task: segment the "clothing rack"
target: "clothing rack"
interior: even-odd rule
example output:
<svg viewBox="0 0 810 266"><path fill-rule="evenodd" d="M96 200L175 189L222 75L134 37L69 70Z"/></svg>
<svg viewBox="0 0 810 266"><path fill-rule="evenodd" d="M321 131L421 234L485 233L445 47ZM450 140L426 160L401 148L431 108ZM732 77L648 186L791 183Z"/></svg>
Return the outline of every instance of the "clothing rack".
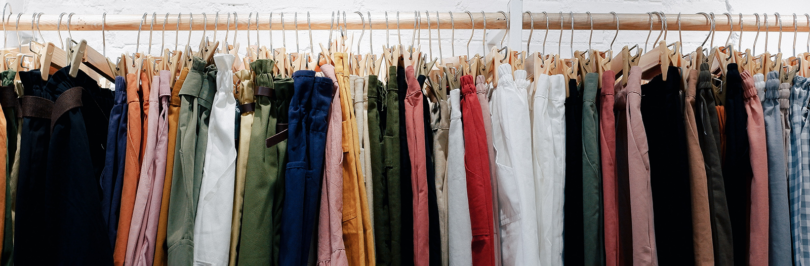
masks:
<svg viewBox="0 0 810 266"><path fill-rule="evenodd" d="M328 14L308 14L304 12L276 12L272 13L258 14L258 26L256 12L251 15L230 13L230 30L249 30L275 30L295 31L298 25L298 31L336 29L340 26L352 30L374 30L408 30L416 28L423 29L509 29L505 12L440 12L432 11L428 14L424 11L419 12L419 17L415 17L415 12L399 12L399 20L396 12L388 12L386 26L386 13L376 11L370 19L368 11L361 15L354 11L340 13L340 25L332 24L333 17ZM222 12L217 23L215 14L181 14L173 13L133 15L129 14L103 15L71 15L43 14L34 20L30 14L9 13L3 22L5 31L29 31L33 29L41 31L56 31L59 27L63 31L138 31L148 31L151 25L153 31L165 31L182 30L225 30L228 25L228 14ZM558 12L548 13L548 18L540 11L525 11L522 17L522 30L571 29L571 19L573 15L575 30L617 30L617 21L619 30L660 30L664 20L667 31L711 31L711 14L687 14L676 14L664 14L659 18L656 14L606 13L564 13ZM775 14L759 14L759 29L756 14L742 15L743 31L780 32L780 23ZM795 22L792 14L783 14L781 18L781 31L786 34L794 31L805 32L810 31L810 17L797 13ZM714 31L740 31L740 14L731 14L730 18L724 14L714 14Z"/></svg>

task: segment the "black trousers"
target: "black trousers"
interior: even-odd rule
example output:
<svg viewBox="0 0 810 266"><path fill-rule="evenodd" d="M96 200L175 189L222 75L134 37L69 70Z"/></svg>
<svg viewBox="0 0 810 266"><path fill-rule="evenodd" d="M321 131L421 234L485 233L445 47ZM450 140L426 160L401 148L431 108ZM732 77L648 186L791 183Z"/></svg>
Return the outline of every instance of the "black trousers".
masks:
<svg viewBox="0 0 810 266"><path fill-rule="evenodd" d="M750 186L753 175L750 161L748 136L746 128L747 122L747 115L743 98L742 80L735 64L729 64L726 80L726 100L725 104L726 120L726 156L723 168L724 182L731 224L734 252L734 261L736 265L747 265L748 257L748 234L747 225L748 217L747 213L750 201Z"/></svg>
<svg viewBox="0 0 810 266"><path fill-rule="evenodd" d="M413 240L414 236L413 225L413 198L411 184L411 165L408 148L405 122L405 106L404 102L407 94L407 85L403 60L400 59L397 69L398 97L399 109L400 167L401 215L401 251L402 265L414 265L414 247Z"/></svg>
<svg viewBox="0 0 810 266"><path fill-rule="evenodd" d="M563 256L564 265L584 265L583 187L582 138L582 96L577 87L576 80L570 80L569 85L569 97L565 100L566 144L566 167L564 195L564 222L563 239L564 243Z"/></svg>
<svg viewBox="0 0 810 266"><path fill-rule="evenodd" d="M665 82L660 75L655 77L647 84L642 86L642 94L641 111L648 142L651 177L650 178L653 200L655 234L659 265L694 265L695 261L692 235L691 194L684 120L682 103L681 78L678 68L671 66L668 70L668 77Z"/></svg>
<svg viewBox="0 0 810 266"><path fill-rule="evenodd" d="M104 165L105 147L109 111L112 105L112 92L100 89L93 79L80 71L75 79L68 75L69 68L63 68L51 77L47 84L42 83L37 70L20 76L26 86L26 95L23 99L22 111L24 118L21 141L20 176L18 186L17 213L14 256L16 265L112 265L112 250L105 228L101 208L102 195L99 185L99 178Z"/></svg>

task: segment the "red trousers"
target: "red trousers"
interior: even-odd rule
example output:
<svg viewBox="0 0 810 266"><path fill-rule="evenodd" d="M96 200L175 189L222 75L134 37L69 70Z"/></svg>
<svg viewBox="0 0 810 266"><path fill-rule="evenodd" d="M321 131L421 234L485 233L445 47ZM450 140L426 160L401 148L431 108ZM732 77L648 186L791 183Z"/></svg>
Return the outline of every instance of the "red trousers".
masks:
<svg viewBox="0 0 810 266"><path fill-rule="evenodd" d="M489 159L487 144L486 133L484 126L481 106L476 94L476 89L472 75L461 76L462 97L461 103L465 148L465 163L467 190L473 238L471 243L473 259L473 265L477 266L490 265L495 265L494 241L500 241L493 238L494 224L492 194L490 178Z"/></svg>

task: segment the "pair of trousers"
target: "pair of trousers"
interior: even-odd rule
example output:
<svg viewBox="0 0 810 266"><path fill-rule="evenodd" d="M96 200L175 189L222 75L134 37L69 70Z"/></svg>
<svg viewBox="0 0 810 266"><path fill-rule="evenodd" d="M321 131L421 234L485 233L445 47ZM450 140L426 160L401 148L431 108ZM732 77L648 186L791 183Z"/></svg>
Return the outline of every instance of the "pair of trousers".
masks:
<svg viewBox="0 0 810 266"><path fill-rule="evenodd" d="M177 142L177 138L180 103L181 103L179 93L189 72L189 68L184 68L180 73L179 79L173 82L167 115L168 127L168 132L165 174L164 180L157 235L153 264L155 266L162 266L167 265L167 244L166 246L169 203L174 165L175 150ZM170 75L170 83L174 80Z"/></svg>
<svg viewBox="0 0 810 266"><path fill-rule="evenodd" d="M452 88L450 92L449 100L451 105L450 127L448 133L448 151L456 156L448 156L447 166L448 190L448 219L453 222L453 226L448 227L449 265L454 266L465 266L473 264L472 257L472 250L470 247L473 237L471 226L471 220L466 182L466 174L464 158L465 152L465 144L462 117L462 111L460 103L460 88Z"/></svg>
<svg viewBox="0 0 810 266"><path fill-rule="evenodd" d="M18 177L19 161L19 132L21 120L19 120L20 108L18 99L18 95L15 89L14 80L16 76L16 71L9 69L0 74L3 77L0 89L0 101L6 121L7 143L6 178L6 199L4 209L4 218L2 252L0 256L0 263L7 265L12 260L13 248L13 207L15 206L16 190L16 181ZM114 236L114 232L112 232L111 236ZM125 105L125 96L123 101ZM109 229L109 223L107 225Z"/></svg>
<svg viewBox="0 0 810 266"><path fill-rule="evenodd" d="M502 263L501 255L500 226L498 196L498 188L497 184L495 155L492 137L492 130L491 113L489 107L489 99L488 97L489 87L483 75L479 75L476 77L476 90L479 102L481 107L484 126L486 133L490 175L490 179L492 199L494 228L493 233L495 256L495 265L500 266ZM444 120L447 120L447 116L445 116Z"/></svg>
<svg viewBox="0 0 810 266"><path fill-rule="evenodd" d="M127 105L126 82L123 77L119 76L116 79L115 104L110 112L110 119L108 132L105 167L102 173L101 180L101 188L103 192L102 210L110 242L110 246L114 246L117 233L118 221L121 202L121 193L125 162L127 139ZM13 90L13 88L2 87L0 96L5 104L6 91ZM14 102L18 101L15 92Z"/></svg>
<svg viewBox="0 0 810 266"><path fill-rule="evenodd" d="M725 123L726 143L725 160L723 170L726 193L732 229L734 250L734 260L736 264L748 264L749 231L747 227L749 202L751 198L751 180L753 176L750 158L750 146L748 133L746 128L748 117L745 107L743 92L742 80L736 64L729 64L726 79Z"/></svg>
<svg viewBox="0 0 810 266"><path fill-rule="evenodd" d="M768 158L766 131L764 123L764 117L762 105L757 94L753 77L746 71L741 74L743 81L743 90L745 109L748 117L746 127L750 150L750 162L752 169L753 177L750 181L750 195L749 220L748 224L750 241L748 249L749 255L749 265L769 265L769 197L768 164L763 162L767 162Z"/></svg>
<svg viewBox="0 0 810 266"><path fill-rule="evenodd" d="M158 110L157 99L157 95L159 91L159 77L154 84L147 73L142 72L141 79L144 112L143 121L140 170L131 223L129 229L129 235L125 244L125 256L124 265L134 265L134 259L138 237L142 232L142 228L145 234L146 217L148 212L148 203L152 190L155 174L153 164L155 160L157 133L157 114ZM147 115L151 112L152 116Z"/></svg>
<svg viewBox="0 0 810 266"><path fill-rule="evenodd" d="M349 71L348 60L348 54L342 53L335 53L335 72L338 80L343 126L342 136L343 144L343 179L344 183L343 194L344 207L343 212L343 234L347 257L350 265L375 265L374 244L370 219L363 177L359 160L359 141L355 118L351 103L351 93L349 89L347 72Z"/></svg>
<svg viewBox="0 0 810 266"><path fill-rule="evenodd" d="M150 156L152 160L147 160L142 164L141 175L147 177L139 182L138 197L135 206L144 210L142 221L133 220L130 232L130 236L127 247L127 264L131 260L133 265L149 265L153 263L155 247L155 236L157 232L158 226L165 173L166 169L168 132L167 121L168 102L170 94L170 70L161 70L158 76L154 76L149 98L152 115L149 120L149 136L147 146L153 147Z"/></svg>
<svg viewBox="0 0 810 266"><path fill-rule="evenodd" d="M554 163L551 182L552 186L552 211L551 221L552 229L549 235L551 240L552 254L552 261L556 261L557 264L561 264L563 256L563 230L564 216L563 212L564 206L565 169L566 159L564 154L566 149L565 100L565 79L563 75L559 74L551 77L551 84L548 97L549 101L547 109L549 121L552 128L551 135L553 142L554 152L553 161Z"/></svg>
<svg viewBox="0 0 810 266"><path fill-rule="evenodd" d="M431 109L428 95L422 96L423 117L422 122L424 127L425 165L427 180L426 186L428 194L428 200L429 250L435 250L429 253L429 261L430 265L441 265L442 261L442 256L440 252L435 252L441 250L441 238L439 237L441 233L439 211L436 186L435 158L434 157L434 142L433 131L431 127ZM427 79L425 75L419 75L417 79L419 84L420 88L425 87L424 84Z"/></svg>
<svg viewBox="0 0 810 266"><path fill-rule="evenodd" d="M565 161L564 212L563 237L564 244L563 255L563 263L569 265L584 265L584 241L583 194L583 179L582 170L583 166L582 115L582 97L581 92L577 86L576 80L568 80L568 97L565 102L565 126L566 130L565 135Z"/></svg>
<svg viewBox="0 0 810 266"><path fill-rule="evenodd" d="M376 261L378 265L400 265L402 259L401 246L401 231L402 225L401 216L400 167L399 114L398 87L396 66L390 66L388 73L388 83L384 86L380 85L375 88L369 87L369 129L371 142L370 151L372 158L372 170L374 189L374 229Z"/></svg>
<svg viewBox="0 0 810 266"><path fill-rule="evenodd" d="M95 80L80 71L75 78L68 75L69 67L58 70L47 82L42 80L38 70L20 73L21 80L26 86L26 95L22 100L22 114L24 118L21 142L20 180L18 186L14 256L15 265L111 265L113 252L101 209L102 196L98 186L105 159L104 145L107 139L108 119L114 96L111 91L99 88ZM43 255L42 250L51 252Z"/></svg>
<svg viewBox="0 0 810 266"><path fill-rule="evenodd" d="M648 136L646 132L646 127L642 115L642 105L641 68L633 65L627 78L626 93L626 119L628 178L631 210L632 228L632 257L633 265L658 265L658 253L653 208L653 195L651 186L651 160L649 154ZM680 78L676 75L672 75L674 81Z"/></svg>
<svg viewBox="0 0 810 266"><path fill-rule="evenodd" d="M599 114L597 110L596 100L599 80L598 73L588 73L585 77L583 90L582 131L583 153L582 159L583 169L583 217L585 265L600 265L605 264L604 257L604 235L602 193L602 184L599 144Z"/></svg>
<svg viewBox="0 0 810 266"><path fill-rule="evenodd" d="M781 90L777 71L768 73L769 79L765 83L763 74L757 74L753 76L757 84L764 83L765 91L762 103L767 149L768 172L769 222L769 241L768 256L770 265L788 265L792 263L792 254L790 228L790 215L786 165L783 120L781 110L780 96Z"/></svg>
<svg viewBox="0 0 810 266"><path fill-rule="evenodd" d="M261 59L249 64L255 75L255 83L256 89L254 93L256 103L251 135L245 182L244 209L239 244L237 265L279 265L281 224L284 193L284 185L287 156L287 141L283 140L270 147L266 147L266 140L280 132L287 126L289 107L293 92L293 82L289 79L274 79L272 75L275 62L268 59Z"/></svg>
<svg viewBox="0 0 810 266"><path fill-rule="evenodd" d="M691 193L688 166L688 157L686 145L686 132L684 128L684 119L680 93L683 81L677 67L670 67L667 72L668 77L665 81L662 75L657 76L648 83L641 86L641 113L646 135L649 151L650 182L652 191L652 205L654 213L656 246L659 263L673 263L673 265L691 265L695 263L695 255L693 242Z"/></svg>
<svg viewBox="0 0 810 266"><path fill-rule="evenodd" d="M693 231L693 244L695 252L695 265L714 265L714 260L711 221L707 176L705 165L704 157L701 151L699 136L704 131L699 131L696 122L696 116L702 114L696 114L696 110L700 110L704 106L696 105L696 95L699 72L696 68L688 73L684 107L684 120L689 166L689 172L691 195L692 221Z"/></svg>
<svg viewBox="0 0 810 266"><path fill-rule="evenodd" d="M240 81L237 85L237 90L239 101L240 116L239 123L238 149L236 163L235 192L233 203L233 212L230 245L229 262L229 266L236 266L237 250L240 234L244 200L246 171L250 146L250 140L254 118L254 113L256 104L254 101L254 90L253 73L248 69L244 69L235 73L235 77Z"/></svg>
<svg viewBox="0 0 810 266"><path fill-rule="evenodd" d="M302 70L294 73L293 78L295 90L289 108L289 117L290 125L288 133L287 150L288 161L286 167L284 200L282 210L283 214L281 224L280 265L301 265L306 263L309 252L310 244L309 240L315 227L319 191L323 168L325 143L328 125L327 120L332 94L332 80L324 77L315 77L315 71Z"/></svg>
<svg viewBox="0 0 810 266"><path fill-rule="evenodd" d="M232 218L223 214L232 213L233 208L236 156L235 131L233 130L235 117L236 101L233 95L233 74L231 70L235 57L230 54L213 56L217 68L216 83L216 90L211 107L211 115L209 121L209 131L205 153L205 157L210 159L204 161L202 178L199 195L199 201L194 226L195 245L194 250L194 265L224 265L228 264L230 233Z"/></svg>
<svg viewBox="0 0 810 266"><path fill-rule="evenodd" d="M624 265L632 260L633 246L633 232L630 195L629 178L628 144L630 135L628 133L627 98L628 91L621 82L614 85L614 117L616 121L616 150L615 154L616 162L616 184L618 220L618 228L617 255L618 265Z"/></svg>
<svg viewBox="0 0 810 266"><path fill-rule="evenodd" d="M603 210L604 232L605 265L610 266L616 266L620 265L619 254L619 240L621 237L619 229L619 196L617 175L616 144L617 146L616 121L614 111L615 96L614 92L615 74L612 70L606 70L603 75L601 82L602 85L599 97L599 127L602 180L602 192L604 208Z"/></svg>
<svg viewBox="0 0 810 266"><path fill-rule="evenodd" d="M700 65L697 86L698 92L695 105L700 114L695 116L699 139L707 176L707 188L709 199L709 205L714 261L715 265L733 265L733 248L730 221L722 171L722 162L720 154L720 128L718 116L714 101L715 97L711 83L711 75L707 62Z"/></svg>
<svg viewBox="0 0 810 266"><path fill-rule="evenodd" d="M502 265L540 265L538 252L539 248L536 215L534 178L532 173L531 146L526 144L531 143L529 111L526 89L529 84L524 75L513 79L510 65L504 64L497 69L500 76L498 89L494 90L491 100L493 142L496 155L500 216L502 251ZM470 197L482 197L486 195L473 195Z"/></svg>
<svg viewBox="0 0 810 266"><path fill-rule="evenodd" d="M400 218L401 222L400 238L401 244L401 265L410 265L414 264L414 245L413 240L414 236L413 223L414 225L413 206L413 192L411 186L412 170L406 128L406 116L405 101L407 94L408 85L406 80L406 73L403 60L399 59L398 63L396 80L389 80L389 82L397 82L397 92L399 108L398 113L399 117L400 161L400 183L399 187L401 196L400 199L401 214Z"/></svg>
<svg viewBox="0 0 810 266"><path fill-rule="evenodd" d="M465 147L465 165L467 182L468 199L470 207L470 216L473 239L471 244L473 265L495 265L495 254L493 234L494 229L492 207L491 184L488 164L489 156L481 109L472 75L461 76L462 105ZM511 77L502 77L502 85L511 81Z"/></svg>
<svg viewBox="0 0 810 266"><path fill-rule="evenodd" d="M125 164L125 170L123 180L121 205L116 240L114 246L114 262L116 266L120 266L124 265L127 245L136 197L138 180L140 175L142 143L142 115L141 102L142 92L139 92L139 88L138 76L134 73L129 73L126 78L127 84L127 107L128 111L127 134L127 146Z"/></svg>
<svg viewBox="0 0 810 266"><path fill-rule="evenodd" d="M323 178L325 183L321 188L318 224L317 253L317 266L348 266L348 260L343 239L342 223L343 195L343 174L341 169L343 156L342 143L342 110L339 97L337 76L336 78L333 65L322 65L321 70L332 82L332 98L328 115ZM369 115L370 120L375 114L375 98L370 96L376 95L378 82L373 74L369 79L370 84L369 91L369 105ZM370 152L375 151L374 142L371 142ZM374 127L369 132L374 134ZM370 165L378 168L379 165ZM372 121L368 121L373 125Z"/></svg>
<svg viewBox="0 0 810 266"><path fill-rule="evenodd" d="M405 101L406 119L405 121L409 155L411 163L411 175L410 177L413 196L412 200L413 212L413 234L414 261L416 265L428 265L430 261L429 258L429 222L427 174L425 152L425 146L423 102L421 88L414 74L414 67L409 65L406 69L407 91L407 95Z"/></svg>
<svg viewBox="0 0 810 266"><path fill-rule="evenodd" d="M431 128L433 132L433 149L435 173L435 185L439 223L441 266L449 266L448 226L449 228L448 211L448 190L447 170L449 126L450 112L448 98L448 92L446 86L438 86L433 88L436 98L430 108L431 122ZM485 121L485 128L488 132L488 136L491 140L491 126L486 127L487 123ZM489 110L484 111L484 118L489 120ZM479 100L481 99L479 93Z"/></svg>
<svg viewBox="0 0 810 266"><path fill-rule="evenodd" d="M810 150L807 149L810 144L810 121L805 114L810 96L810 79L796 76L794 79L791 91L791 129L792 127L790 167L791 175L789 179L791 206L791 218L793 234L794 259L794 263L798 265L810 265L810 243L808 243L808 234L810 234L810 226L804 221L810 211L810 201L806 196L810 191L807 190L808 174L810 171L804 169L810 169Z"/></svg>
<svg viewBox="0 0 810 266"><path fill-rule="evenodd" d="M359 159L361 164L361 169L364 177L370 215L373 217L374 213L373 204L373 186L371 166L371 157L368 146L370 145L369 138L368 109L368 93L369 85L368 76L362 77L351 74L349 83L351 92L353 93L353 99L352 103L357 120L357 128L360 147ZM372 218L372 226L374 222Z"/></svg>
<svg viewBox="0 0 810 266"><path fill-rule="evenodd" d="M212 75L216 75L216 70L204 67L206 63L201 59L195 56L189 72L179 93L181 100L177 137L178 141L175 149L174 165L167 227L168 265L187 265L193 263L194 238L193 234L202 176L202 170L207 142L207 134L211 103L215 89L212 85Z"/></svg>

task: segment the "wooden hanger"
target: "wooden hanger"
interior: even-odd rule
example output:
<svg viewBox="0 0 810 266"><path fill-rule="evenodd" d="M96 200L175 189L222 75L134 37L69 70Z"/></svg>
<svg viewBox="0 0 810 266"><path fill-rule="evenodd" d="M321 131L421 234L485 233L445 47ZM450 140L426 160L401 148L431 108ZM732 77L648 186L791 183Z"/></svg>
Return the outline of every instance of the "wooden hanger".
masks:
<svg viewBox="0 0 810 266"><path fill-rule="evenodd" d="M670 55L671 51L666 47L666 41L661 41L658 46L654 47L651 51L643 55L639 63L642 70L642 79L648 80L660 74L662 75L662 79L666 81L667 75L667 69L670 65Z"/></svg>
<svg viewBox="0 0 810 266"><path fill-rule="evenodd" d="M628 77L631 66L638 66L640 62L641 56L643 52L643 49L636 45L632 46L638 51L635 55L630 55L630 50L633 48L624 47L617 57L612 59L611 68L615 73L617 81L620 76ZM626 86L627 82L627 78L621 78L622 86Z"/></svg>
<svg viewBox="0 0 810 266"><path fill-rule="evenodd" d="M452 68L444 67L443 69L444 71L448 86L449 86L450 90L455 89L459 89L460 87L460 78L463 73L459 70Z"/></svg>
<svg viewBox="0 0 810 266"><path fill-rule="evenodd" d="M84 65L96 72L102 77L112 82L115 80L115 76L110 65L111 62L104 56L96 50L87 45L87 41L83 39L76 45L70 48L72 51L71 67L69 72L72 77L76 77L78 70ZM68 38L70 47L73 41ZM84 70L83 72L87 73L88 71Z"/></svg>
<svg viewBox="0 0 810 266"><path fill-rule="evenodd" d="M432 103L436 103L447 100L446 80L443 70L436 69L432 69L428 75L427 82L430 86L430 90L428 90L428 96Z"/></svg>

